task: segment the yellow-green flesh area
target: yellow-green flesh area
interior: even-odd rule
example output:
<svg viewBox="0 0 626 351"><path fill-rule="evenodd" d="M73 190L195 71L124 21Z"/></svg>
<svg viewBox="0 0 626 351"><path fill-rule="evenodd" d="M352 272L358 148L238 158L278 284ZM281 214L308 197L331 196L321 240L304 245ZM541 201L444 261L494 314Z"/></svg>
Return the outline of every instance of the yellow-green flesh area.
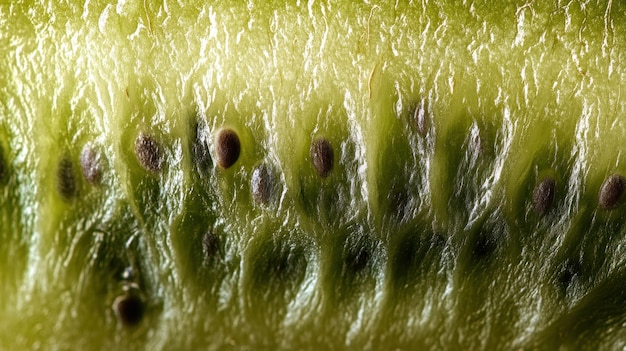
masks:
<svg viewBox="0 0 626 351"><path fill-rule="evenodd" d="M49 1L1 1L0 13L0 350L131 349L165 350L226 349L417 349L620 348L626 346L626 229L624 223L626 108L620 88L626 85L626 7L622 2L592 3L418 1L397 5L344 2L216 1L146 1Z"/></svg>

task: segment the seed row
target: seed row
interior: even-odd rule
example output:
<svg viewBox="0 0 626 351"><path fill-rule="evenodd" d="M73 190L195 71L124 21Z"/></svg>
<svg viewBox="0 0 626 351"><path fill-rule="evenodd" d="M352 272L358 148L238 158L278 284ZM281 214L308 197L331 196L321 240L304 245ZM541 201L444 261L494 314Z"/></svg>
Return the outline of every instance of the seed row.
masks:
<svg viewBox="0 0 626 351"><path fill-rule="evenodd" d="M141 132L135 141L134 150L138 162L147 172L154 173L162 171L166 160L163 146L151 135ZM137 291L126 289L113 302L112 309L121 324L130 327L138 325L144 317L146 308L145 301ZM242 144L237 132L229 128L221 128L215 135L215 160L219 169L226 170L235 165L239 159L242 151ZM250 181L252 198L257 204L266 205L272 202L277 186L278 177L268 163L261 163L253 169ZM309 151L311 166L320 178L327 178L333 172L335 160L334 148L329 139L318 137L311 140ZM598 194L598 207L607 210L615 209L621 204L626 186L626 180L621 174L612 174L603 181ZM538 216L545 216L553 208L557 194L557 182L554 177L548 176L537 183L532 192L531 204ZM101 182L104 170L101 155L92 145L88 144L83 147L80 157L80 168L85 179L90 185L97 185ZM57 178L57 190L63 199L68 200L77 196L78 189L72 160L65 155L58 163L56 174ZM484 260L493 255L499 245L497 236L489 230L480 230L474 236L468 248L475 260ZM194 161L202 168L208 168L212 163L204 129L196 126L192 150ZM365 248L359 247L345 254L345 266L352 271L359 271L367 266L371 253ZM578 277L580 269L578 263L566 262L555 280L565 289ZM217 254L220 249L220 238L212 231L208 231L202 238L203 253L207 257ZM417 124L424 124L423 118L416 112ZM0 178L5 170L5 164L0 161Z"/></svg>
<svg viewBox="0 0 626 351"><path fill-rule="evenodd" d="M141 133L135 141L135 154L141 166L149 172L156 173L162 170L165 162L163 147L153 136ZM216 133L216 158L218 167L225 170L233 166L239 159L241 152L241 142L236 132L228 128L223 128ZM276 187L276 176L270 166L262 163L253 170L251 178L251 190L253 199L260 204L268 204ZM327 178L333 170L335 159L333 146L329 140L321 136L312 140L310 147L310 156L312 165L319 177ZM598 196L598 206L605 210L611 210L617 208L622 202L626 188L626 177L615 173L606 178L600 188ZM541 180L533 189L531 201L535 212L540 216L546 215L554 205L557 190L557 181L550 176ZM92 145L86 144L83 149L80 156L80 166L84 177L90 185L97 185L101 182L103 174L103 163L100 155ZM76 196L77 188L73 163L69 157L62 157L57 166L57 189L62 198L68 200ZM196 139L193 145L194 161L203 169L209 167L212 163L208 147L199 137L202 132L198 129ZM0 153L0 180L6 175L6 166Z"/></svg>

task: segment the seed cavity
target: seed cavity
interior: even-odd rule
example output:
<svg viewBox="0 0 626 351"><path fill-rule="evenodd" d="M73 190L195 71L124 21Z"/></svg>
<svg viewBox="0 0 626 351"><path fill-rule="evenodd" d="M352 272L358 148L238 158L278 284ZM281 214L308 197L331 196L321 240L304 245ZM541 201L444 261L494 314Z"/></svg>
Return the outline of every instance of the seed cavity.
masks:
<svg viewBox="0 0 626 351"><path fill-rule="evenodd" d="M367 248L363 246L358 247L354 247L348 248L347 252L344 258L344 264L347 270L351 272L358 272L363 270L367 265L370 258L370 254Z"/></svg>
<svg viewBox="0 0 626 351"><path fill-rule="evenodd" d="M213 230L209 230L204 234L203 239L203 249L205 257L209 258L215 256L219 251L219 246L220 242L218 237Z"/></svg>
<svg viewBox="0 0 626 351"><path fill-rule="evenodd" d="M473 257L477 260L481 260L485 259L489 257L496 251L497 247L497 240L494 234L490 234L482 231L477 234L472 247L472 253Z"/></svg>
<svg viewBox="0 0 626 351"><path fill-rule="evenodd" d="M416 264L421 256L419 255L420 245L419 238L416 233L415 235L407 235L396 248L395 255L393 255L394 280L398 281L402 281L407 278L411 273L415 271Z"/></svg>
<svg viewBox="0 0 626 351"><path fill-rule="evenodd" d="M277 239L276 241L271 240L266 243L261 244L258 251L253 254L253 258L254 266L251 278L256 281L256 284L265 285L270 284L279 290L275 293L283 294L297 286L304 276L307 264L307 260L303 248L295 243Z"/></svg>
<svg viewBox="0 0 626 351"><path fill-rule="evenodd" d="M556 181L551 177L547 177L537 184L533 192L532 198L535 211L540 217L548 213L552 206L554 201L556 188Z"/></svg>
<svg viewBox="0 0 626 351"><path fill-rule="evenodd" d="M100 184L102 177L103 170L102 169L102 163L100 155L91 145L85 145L81 153L80 160L83 175L88 182L93 185Z"/></svg>
<svg viewBox="0 0 626 351"><path fill-rule="evenodd" d="M404 185L394 185L387 195L389 203L389 210L392 216L395 220L402 221L408 218L410 210L411 197Z"/></svg>
<svg viewBox="0 0 626 351"><path fill-rule="evenodd" d="M223 129L218 132L217 137L216 153L217 155L217 162L220 167L224 169L227 169L234 165L240 156L241 148L240 140L236 132L231 129Z"/></svg>
<svg viewBox="0 0 626 351"><path fill-rule="evenodd" d="M113 304L113 310L119 322L128 327L136 326L141 322L145 313L145 305L143 299L135 293L127 292L116 298Z"/></svg>
<svg viewBox="0 0 626 351"><path fill-rule="evenodd" d="M280 312L284 306L290 305L295 299L305 277L308 264L306 249L300 243L276 236L264 238L249 252L248 260L250 267L244 277L246 283L251 285L242 292L250 295L251 301L250 307L254 309L256 315L262 316L263 320L267 321L267 316ZM261 314L256 313L263 310Z"/></svg>
<svg viewBox="0 0 626 351"><path fill-rule="evenodd" d="M428 112L423 104L419 104L415 109L413 119L414 117L414 122L417 127L417 131L423 136L426 135L430 126L429 116Z"/></svg>
<svg viewBox="0 0 626 351"><path fill-rule="evenodd" d="M580 263L575 260L567 259L561 267L558 273L557 278L557 284L564 294L570 287L574 285L579 278L581 271L582 267Z"/></svg>
<svg viewBox="0 0 626 351"><path fill-rule="evenodd" d="M206 173L211 167L213 162L210 153L209 148L206 141L207 139L207 133L206 126L202 123L197 122L194 129L195 133L193 141L192 150L193 157L197 168L200 173Z"/></svg>
<svg viewBox="0 0 626 351"><path fill-rule="evenodd" d="M72 198L76 195L77 191L76 179L75 177L73 164L69 157L63 157L60 161L58 165L57 172L57 189L62 198L68 200Z"/></svg>
<svg viewBox="0 0 626 351"><path fill-rule="evenodd" d="M143 168L151 172L158 172L162 169L164 162L164 157L162 147L152 136L141 133L137 139L135 145L135 150L137 158Z"/></svg>
<svg viewBox="0 0 626 351"><path fill-rule="evenodd" d="M599 206L604 209L610 210L615 208L619 206L622 200L623 195L626 184L624 177L618 174L612 174L605 180L601 187L599 194Z"/></svg>
<svg viewBox="0 0 626 351"><path fill-rule="evenodd" d="M251 182L251 189L254 201L259 204L267 205L271 200L273 196L275 185L274 175L271 171L269 166L263 164L256 167L252 173Z"/></svg>
<svg viewBox="0 0 626 351"><path fill-rule="evenodd" d="M333 168L334 162L334 151L330 141L325 138L318 138L313 141L310 148L310 155L313 165L317 172L320 177L325 178L329 175Z"/></svg>

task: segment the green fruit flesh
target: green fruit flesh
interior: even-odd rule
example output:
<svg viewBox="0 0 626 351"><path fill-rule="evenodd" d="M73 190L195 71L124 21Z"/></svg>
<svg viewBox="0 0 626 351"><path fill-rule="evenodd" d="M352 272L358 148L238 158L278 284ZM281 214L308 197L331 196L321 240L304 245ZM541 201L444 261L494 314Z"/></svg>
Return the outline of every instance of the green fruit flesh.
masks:
<svg viewBox="0 0 626 351"><path fill-rule="evenodd" d="M626 81L626 7L623 3L419 2L410 4L237 2L132 2L14 1L0 6L0 150L0 349L182 349L552 349L559 348L614 349L626 347L626 255L623 196L626 172L623 87Z"/></svg>

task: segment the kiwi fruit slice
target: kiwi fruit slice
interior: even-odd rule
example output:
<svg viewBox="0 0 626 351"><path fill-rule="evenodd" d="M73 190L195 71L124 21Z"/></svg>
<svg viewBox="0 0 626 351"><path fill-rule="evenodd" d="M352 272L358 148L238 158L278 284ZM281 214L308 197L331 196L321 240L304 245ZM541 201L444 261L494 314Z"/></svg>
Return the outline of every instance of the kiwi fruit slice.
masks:
<svg viewBox="0 0 626 351"><path fill-rule="evenodd" d="M313 1L37 1L19 0L0 5L0 350L120 349L124 350L401 349L617 349L626 346L626 239L624 195L626 174L623 84L626 71L626 4L622 2L409 1L384 4Z"/></svg>

